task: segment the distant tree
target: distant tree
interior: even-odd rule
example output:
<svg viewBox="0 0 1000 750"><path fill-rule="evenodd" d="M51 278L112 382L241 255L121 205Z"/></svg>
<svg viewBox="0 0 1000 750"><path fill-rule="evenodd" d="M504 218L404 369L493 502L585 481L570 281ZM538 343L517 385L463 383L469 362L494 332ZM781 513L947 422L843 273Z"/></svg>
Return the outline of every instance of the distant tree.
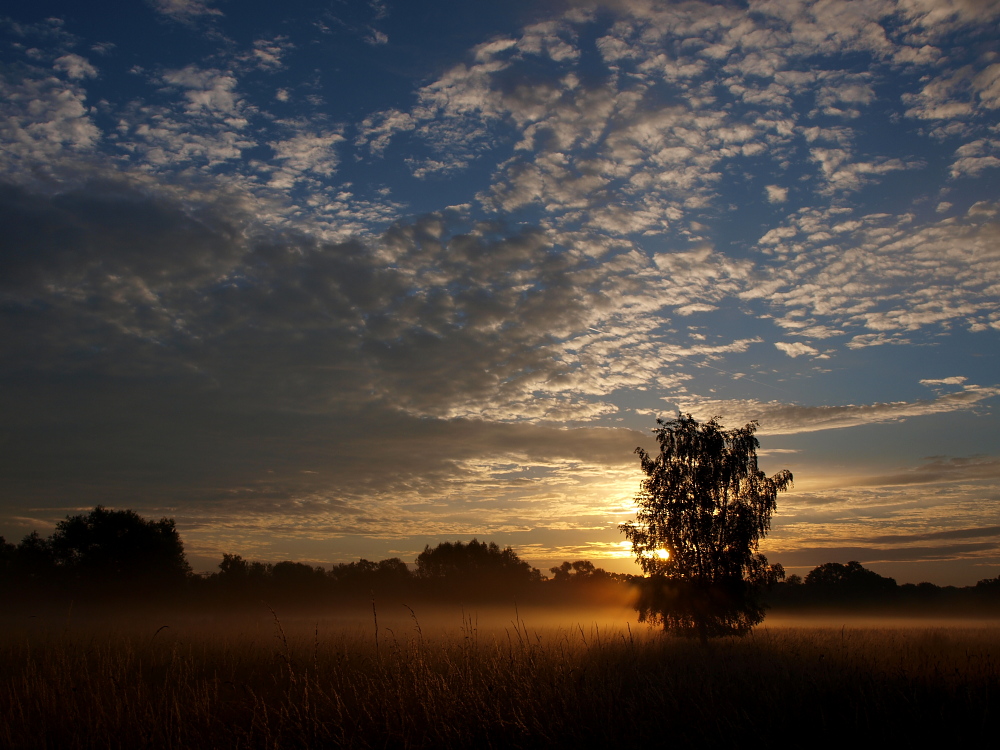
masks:
<svg viewBox="0 0 1000 750"><path fill-rule="evenodd" d="M362 558L355 562L334 564L328 574L330 578L336 581L339 586L351 589L370 591L378 569L378 562Z"/></svg>
<svg viewBox="0 0 1000 750"><path fill-rule="evenodd" d="M382 594L400 592L412 585L413 575L407 565L400 559L394 557L375 562L363 558L356 562L333 565L328 575L335 580L339 589L347 593L370 595L374 593Z"/></svg>
<svg viewBox="0 0 1000 750"><path fill-rule="evenodd" d="M306 563L291 561L283 561L274 564L271 569L271 578L276 587L278 593L285 595L306 595L310 593L319 593L329 580L324 569L319 566L313 566Z"/></svg>
<svg viewBox="0 0 1000 750"><path fill-rule="evenodd" d="M173 519L146 520L131 510L111 510L98 506L90 513L69 517L58 523L48 542L55 563L72 580L112 585L116 584L127 585L146 583L160 585L179 584L191 573L185 557L182 543Z"/></svg>
<svg viewBox="0 0 1000 750"><path fill-rule="evenodd" d="M259 588L269 580L273 565L256 561L247 561L239 555L223 553L223 561L219 565L220 571L217 575L219 581L227 588L234 591L253 588Z"/></svg>
<svg viewBox="0 0 1000 750"><path fill-rule="evenodd" d="M7 579L13 572L15 562L16 546L7 542L4 537L0 534L0 578Z"/></svg>
<svg viewBox="0 0 1000 750"><path fill-rule="evenodd" d="M220 570L219 578L230 584L235 584L244 582L249 576L249 563L241 555L224 553L222 562L218 566Z"/></svg>
<svg viewBox="0 0 1000 750"><path fill-rule="evenodd" d="M926 599L931 599L941 594L942 590L940 587L930 582L921 582L916 585L916 590L920 596ZM889 579L894 581L894 579Z"/></svg>
<svg viewBox="0 0 1000 750"><path fill-rule="evenodd" d="M610 573L603 568L598 568L589 560L578 560L574 562L568 562L549 568L554 583L571 583L576 584L616 582L623 583L630 581L632 577L623 573Z"/></svg>
<svg viewBox="0 0 1000 750"><path fill-rule="evenodd" d="M766 592L766 600L769 605L783 607L799 605L806 599L808 595L801 576L796 574L786 576L783 581L778 582Z"/></svg>
<svg viewBox="0 0 1000 750"><path fill-rule="evenodd" d="M1000 574L997 577L993 578L982 579L978 581L975 588L978 590L985 592L993 592L1000 593Z"/></svg>
<svg viewBox="0 0 1000 750"><path fill-rule="evenodd" d="M550 570L553 574L555 581L565 582L573 580L581 580L595 577L601 574L606 575L606 571L595 567L591 561L583 560L579 560L572 563L567 561L556 567L551 567Z"/></svg>
<svg viewBox="0 0 1000 750"><path fill-rule="evenodd" d="M408 583L412 578L412 574L406 564L400 559L395 557L381 560L377 564L375 572L375 576L378 583L383 586L396 586Z"/></svg>
<svg viewBox="0 0 1000 750"><path fill-rule="evenodd" d="M432 583L446 583L464 588L475 588L484 595L527 585L541 579L539 571L520 559L511 547L501 548L494 542L485 543L474 539L466 544L460 542L443 542L432 549L428 544L416 560L418 577Z"/></svg>
<svg viewBox="0 0 1000 750"><path fill-rule="evenodd" d="M709 636L747 633L764 618L760 590L784 577L781 565L770 565L758 551L759 540L768 532L778 493L792 486L792 474L785 469L769 479L757 466L756 421L728 432L715 418L703 424L688 415L679 414L677 420L658 420L654 431L660 450L654 457L637 447L644 475L636 501L639 507L635 520L619 527L631 542L636 559L646 576L640 585L639 620L660 624L666 629L706 641Z"/></svg>
<svg viewBox="0 0 1000 750"><path fill-rule="evenodd" d="M894 579L881 576L877 573L864 567L857 561L850 561L846 564L832 562L816 567L806 577L804 581L806 588L814 593L814 597L829 600L862 600L883 597L896 591L897 585Z"/></svg>
<svg viewBox="0 0 1000 750"><path fill-rule="evenodd" d="M382 593L403 592L413 581L413 575L406 564L397 557L374 562L363 558L355 562L333 564L330 569L294 561L284 561L273 564L246 560L239 555L225 553L219 565L219 572L211 577L215 590L246 600L258 601L264 596L268 601L310 604L329 601L331 597L370 597L373 592Z"/></svg>
<svg viewBox="0 0 1000 750"><path fill-rule="evenodd" d="M306 563L294 561L283 561L274 564L271 569L271 573L275 580L284 582L303 581L311 581L316 579L325 577L325 572L323 568L319 566L313 566Z"/></svg>
<svg viewBox="0 0 1000 750"><path fill-rule="evenodd" d="M24 537L14 550L12 565L12 573L24 584L33 585L54 583L57 571L55 558L50 540L40 536L36 530Z"/></svg>

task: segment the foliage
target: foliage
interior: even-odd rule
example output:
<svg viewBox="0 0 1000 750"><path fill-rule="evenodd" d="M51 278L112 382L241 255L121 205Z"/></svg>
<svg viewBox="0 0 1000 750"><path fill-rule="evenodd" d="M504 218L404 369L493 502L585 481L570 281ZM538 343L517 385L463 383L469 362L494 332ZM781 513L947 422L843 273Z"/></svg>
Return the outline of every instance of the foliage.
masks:
<svg viewBox="0 0 1000 750"><path fill-rule="evenodd" d="M0 534L0 579L5 579L10 577L14 573L16 557L16 546L7 542L5 538Z"/></svg>
<svg viewBox="0 0 1000 750"><path fill-rule="evenodd" d="M440 543L433 550L428 544L417 558L417 575L424 579L464 582L476 580L486 583L526 584L540 579L539 571L520 559L511 547L501 548L494 542L485 543L474 539L464 545L461 541Z"/></svg>
<svg viewBox="0 0 1000 750"><path fill-rule="evenodd" d="M316 583L325 581L327 577L326 571L321 566L313 566L305 563L292 561L281 561L273 565L271 574L276 585L286 591L295 591L308 592Z"/></svg>
<svg viewBox="0 0 1000 750"><path fill-rule="evenodd" d="M807 587L817 591L822 590L825 597L829 599L838 598L874 598L892 593L896 590L897 586L895 579L884 577L875 572L864 567L857 561L851 561L845 564L833 562L824 564L812 570L806 577L804 582Z"/></svg>
<svg viewBox="0 0 1000 750"><path fill-rule="evenodd" d="M599 569L606 576L606 572L600 569L596 568L592 562L585 560L579 560L572 563L565 561L559 566L550 567L550 571L553 575L553 580L559 582L567 582L571 580L580 580L594 577Z"/></svg>
<svg viewBox="0 0 1000 750"><path fill-rule="evenodd" d="M0 539L3 575L15 590L28 597L47 597L59 592L96 594L102 597L118 594L132 597L140 593L161 593L166 589L177 589L188 580L191 572L184 553L183 544L172 519L146 520L131 510L111 510L98 506L90 513L67 517L58 523L52 535L45 539L36 530L25 536L16 547Z"/></svg>
<svg viewBox="0 0 1000 750"><path fill-rule="evenodd" d="M764 618L759 590L783 577L783 570L758 552L759 541L768 532L777 494L792 485L792 475L787 469L769 478L757 467L756 421L728 432L715 418L702 424L689 415L680 415L674 420L658 420L654 431L660 450L654 457L637 447L644 475L636 501L639 506L635 520L620 527L632 544L636 560L645 573L637 606L641 620L662 624L665 629L701 637L747 633Z"/></svg>
<svg viewBox="0 0 1000 750"><path fill-rule="evenodd" d="M223 561L219 565L220 570L219 577L224 583L233 588L243 588L251 586L258 586L271 575L273 566L259 561L247 561L239 555L223 553Z"/></svg>
<svg viewBox="0 0 1000 750"><path fill-rule="evenodd" d="M363 558L356 562L336 564L332 567L328 574L342 590L364 591L370 594L373 590L386 591L397 591L408 590L412 592L413 575L406 564L398 556L377 561L371 561Z"/></svg>
<svg viewBox="0 0 1000 750"><path fill-rule="evenodd" d="M41 537L36 530L24 537L11 554L10 570L12 574L23 583L31 585L43 585L51 583L56 575L56 565L50 540Z"/></svg>
<svg viewBox="0 0 1000 750"><path fill-rule="evenodd" d="M58 523L49 541L56 564L76 578L87 581L106 583L112 581L124 584L138 582L165 584L179 584L191 571L186 560L182 543L173 519L162 518L158 521L146 520L131 510L110 510L98 505L91 513L69 517Z"/></svg>
<svg viewBox="0 0 1000 750"><path fill-rule="evenodd" d="M994 578L982 579L976 583L976 588L983 591L993 590L994 591L1000 592L1000 575Z"/></svg>
<svg viewBox="0 0 1000 750"><path fill-rule="evenodd" d="M415 571L398 557L375 561L361 559L355 562L334 564L328 568L292 561L269 563L245 560L239 555L224 554L217 573L193 582L206 600L226 602L230 604L257 604L262 599L275 604L311 607L366 602L376 595L380 602L395 601L412 603L421 598L463 600L488 600L498 597L508 602L511 594L528 596L543 583L538 571L520 559L510 547L502 549L495 543L480 542L474 539L470 542L443 543L434 548L427 546L418 557Z"/></svg>

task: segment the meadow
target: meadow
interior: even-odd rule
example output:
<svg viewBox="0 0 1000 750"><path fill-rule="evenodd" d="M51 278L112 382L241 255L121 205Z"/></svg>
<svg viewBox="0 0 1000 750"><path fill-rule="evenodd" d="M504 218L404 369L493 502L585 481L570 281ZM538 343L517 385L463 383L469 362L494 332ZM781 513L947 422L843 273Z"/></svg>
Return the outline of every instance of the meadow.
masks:
<svg viewBox="0 0 1000 750"><path fill-rule="evenodd" d="M386 610L310 616L262 611L243 615L43 616L5 618L0 649L0 747L22 748L349 748L734 747L738 745L835 747L865 739L894 745L993 741L1000 716L1000 623L987 621L964 623L768 621L747 638L715 640L706 648L629 621L628 613L526 610L414 610L396 605Z"/></svg>

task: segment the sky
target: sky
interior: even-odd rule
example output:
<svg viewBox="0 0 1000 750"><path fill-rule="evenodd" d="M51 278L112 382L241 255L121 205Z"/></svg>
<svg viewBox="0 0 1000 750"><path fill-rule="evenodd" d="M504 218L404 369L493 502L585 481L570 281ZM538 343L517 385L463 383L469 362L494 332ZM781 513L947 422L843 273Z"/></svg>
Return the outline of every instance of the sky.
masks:
<svg viewBox="0 0 1000 750"><path fill-rule="evenodd" d="M212 570L225 551L253 559L326 563L397 556L410 563L426 544L475 538L512 546L537 568L585 558L608 570L637 571L618 525L633 517L639 480L637 445L653 451L655 419L683 413L737 427L756 418L763 471L792 470L795 488L781 496L763 552L791 573L852 559L903 582L967 585L1000 572L1000 3L984 0L895 0L716 2L489 0L135 0L72 2L13 0L0 11L0 531L10 542L100 504L175 519L195 570Z"/></svg>

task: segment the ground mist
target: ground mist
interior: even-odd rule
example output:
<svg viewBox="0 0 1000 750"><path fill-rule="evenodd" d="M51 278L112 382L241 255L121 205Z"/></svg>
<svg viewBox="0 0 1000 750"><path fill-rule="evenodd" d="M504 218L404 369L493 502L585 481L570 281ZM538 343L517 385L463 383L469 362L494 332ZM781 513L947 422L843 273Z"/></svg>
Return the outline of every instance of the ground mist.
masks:
<svg viewBox="0 0 1000 750"><path fill-rule="evenodd" d="M0 746L23 748L246 748L635 747L639 746L718 747L742 745L831 747L865 738L893 742L977 742L993 736L1000 714L1000 628L997 623L946 627L910 627L898 619L886 627L822 626L796 627L794 621L759 628L748 638L714 640L709 648L638 625L621 609L588 612L505 608L466 610L460 607L421 610L395 606L308 617L261 610L251 615L44 616L5 619L0 658Z"/></svg>

